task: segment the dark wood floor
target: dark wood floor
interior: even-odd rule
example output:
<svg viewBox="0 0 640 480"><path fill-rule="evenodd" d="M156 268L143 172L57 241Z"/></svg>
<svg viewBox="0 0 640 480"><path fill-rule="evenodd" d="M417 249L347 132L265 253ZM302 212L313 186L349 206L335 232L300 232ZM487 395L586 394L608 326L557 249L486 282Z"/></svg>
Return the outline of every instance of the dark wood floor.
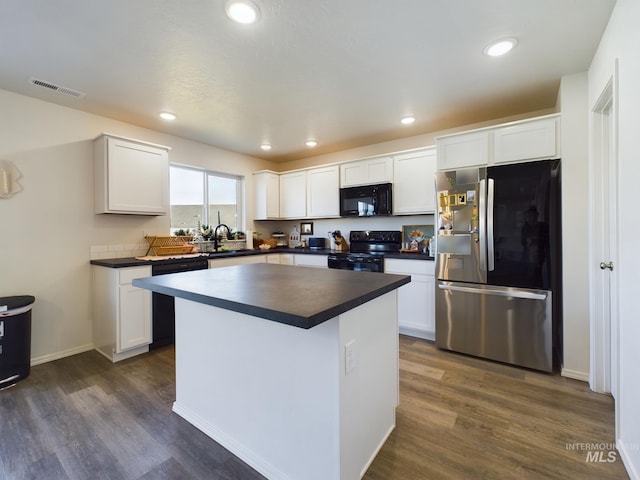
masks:
<svg viewBox="0 0 640 480"><path fill-rule="evenodd" d="M413 479L519 479L629 479L614 446L614 418L612 397L591 392L587 384L559 376L540 373L439 350L432 343L401 336L400 345L400 405L397 411L397 426L365 476L365 480ZM598 455L599 459L612 459L615 453L615 462L593 462L593 456ZM595 451L585 444L599 444ZM612 455L599 445L614 449Z"/></svg>
<svg viewBox="0 0 640 480"><path fill-rule="evenodd" d="M628 479L615 449L615 462L587 460L589 450L570 449L613 444L613 403L610 397L592 393L584 383L439 351L430 342L400 337L401 401L397 414L397 427L366 474L366 480L477 479ZM238 479L248 480L264 478L171 411L174 394L174 353L171 346L113 365L94 351L33 367L29 378L0 393L0 479ZM598 459L613 458L605 448Z"/></svg>

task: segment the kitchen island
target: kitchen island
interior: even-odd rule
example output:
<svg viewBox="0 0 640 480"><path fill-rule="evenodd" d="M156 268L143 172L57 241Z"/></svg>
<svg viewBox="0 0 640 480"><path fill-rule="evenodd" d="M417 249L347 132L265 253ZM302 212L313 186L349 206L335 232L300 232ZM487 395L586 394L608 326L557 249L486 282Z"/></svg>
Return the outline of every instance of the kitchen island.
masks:
<svg viewBox="0 0 640 480"><path fill-rule="evenodd" d="M136 279L135 286L176 297L176 397L173 410L268 478L273 479L348 480L361 478L395 425L395 409L398 403L398 336L396 289L410 281L410 276L265 264L251 264Z"/></svg>

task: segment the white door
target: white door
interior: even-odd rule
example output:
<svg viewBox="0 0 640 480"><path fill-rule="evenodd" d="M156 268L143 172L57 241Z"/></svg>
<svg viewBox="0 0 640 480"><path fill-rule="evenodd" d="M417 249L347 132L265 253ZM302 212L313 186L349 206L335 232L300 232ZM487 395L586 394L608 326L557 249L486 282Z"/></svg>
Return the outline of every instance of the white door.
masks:
<svg viewBox="0 0 640 480"><path fill-rule="evenodd" d="M614 83L613 78L603 92L593 112L593 145L594 149L593 190L594 195L593 210L593 264L591 270L593 274L591 285L593 302L591 329L591 389L600 392L609 392L616 398L618 387L618 345L616 248L617 240L617 163Z"/></svg>

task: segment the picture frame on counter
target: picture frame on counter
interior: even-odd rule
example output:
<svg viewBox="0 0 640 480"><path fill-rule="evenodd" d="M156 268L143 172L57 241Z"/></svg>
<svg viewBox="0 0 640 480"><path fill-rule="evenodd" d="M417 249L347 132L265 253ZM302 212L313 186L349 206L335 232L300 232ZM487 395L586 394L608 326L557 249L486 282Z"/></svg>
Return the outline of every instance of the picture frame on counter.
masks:
<svg viewBox="0 0 640 480"><path fill-rule="evenodd" d="M313 235L313 222L301 222L300 225L300 234L303 235Z"/></svg>

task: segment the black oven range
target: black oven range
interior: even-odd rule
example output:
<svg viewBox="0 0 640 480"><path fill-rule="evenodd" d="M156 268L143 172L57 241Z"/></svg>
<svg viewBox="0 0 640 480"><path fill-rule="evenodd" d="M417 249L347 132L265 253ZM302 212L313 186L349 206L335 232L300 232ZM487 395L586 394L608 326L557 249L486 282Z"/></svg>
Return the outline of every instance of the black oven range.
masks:
<svg viewBox="0 0 640 480"><path fill-rule="evenodd" d="M384 273L384 253L397 252L401 249L402 237L402 231L376 231L363 230L359 231L351 231L349 237L350 249L350 253L333 253L328 256L328 268L375 272Z"/></svg>

